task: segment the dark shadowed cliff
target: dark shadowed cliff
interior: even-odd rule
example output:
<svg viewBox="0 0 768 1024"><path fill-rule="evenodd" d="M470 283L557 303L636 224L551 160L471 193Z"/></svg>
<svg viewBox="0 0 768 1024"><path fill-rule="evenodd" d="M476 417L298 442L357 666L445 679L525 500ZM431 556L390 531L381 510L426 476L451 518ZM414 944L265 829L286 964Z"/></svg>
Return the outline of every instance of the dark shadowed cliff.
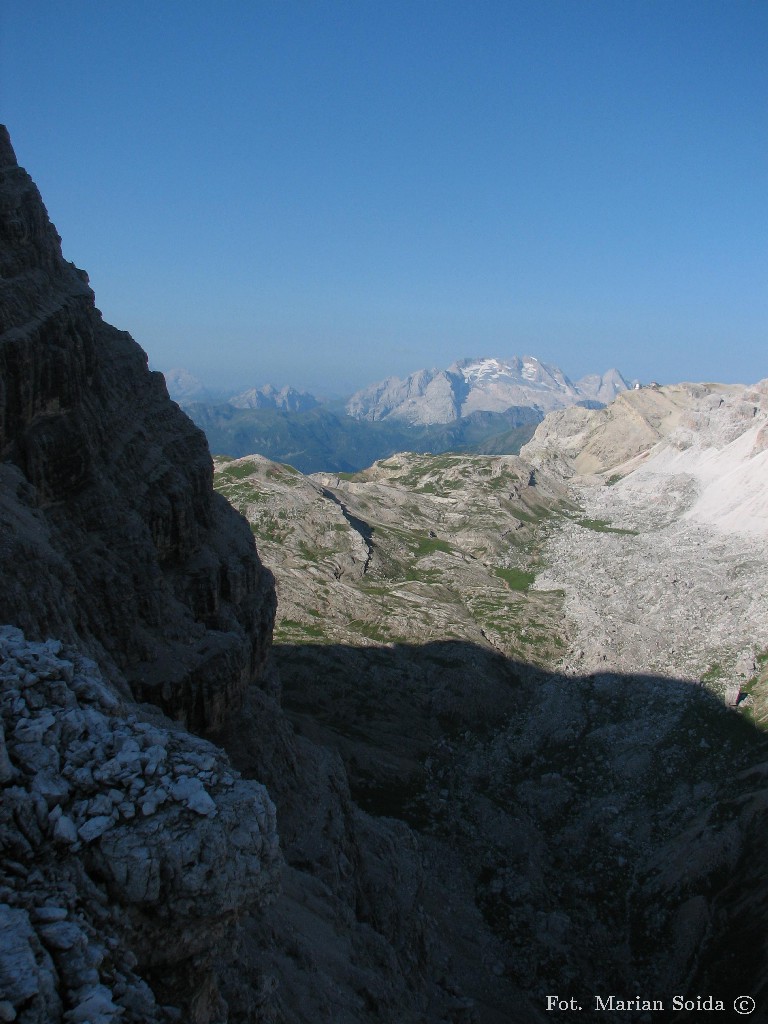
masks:
<svg viewBox="0 0 768 1024"><path fill-rule="evenodd" d="M212 464L204 436L168 398L162 374L149 372L146 355L130 336L103 322L84 274L61 257L60 241L29 175L18 166L5 128L0 137L0 474L2 481L0 512L0 621L12 621L34 638L50 636L83 644L114 679L126 678L136 698L150 700L196 729L215 727L242 701L247 682L263 671L276 605L271 574L261 566L247 524L212 491Z"/></svg>

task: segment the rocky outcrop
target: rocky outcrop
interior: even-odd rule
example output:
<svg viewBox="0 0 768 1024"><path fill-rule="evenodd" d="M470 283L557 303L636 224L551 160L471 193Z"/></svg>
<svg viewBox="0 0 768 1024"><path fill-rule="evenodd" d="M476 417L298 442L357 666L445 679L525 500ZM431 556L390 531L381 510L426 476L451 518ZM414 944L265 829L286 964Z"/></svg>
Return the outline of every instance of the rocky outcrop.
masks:
<svg viewBox="0 0 768 1024"><path fill-rule="evenodd" d="M538 467L554 471L567 478L591 478L591 483L624 481L617 492L638 508L650 498L663 510L671 492L687 492L677 501L684 518L715 526L725 532L765 536L768 531L768 458L765 439L768 434L768 380L749 386L709 384L684 384L628 391L603 410L571 409L549 415L520 453Z"/></svg>
<svg viewBox="0 0 768 1024"><path fill-rule="evenodd" d="M30 643L17 628L0 626L0 784L4 785L0 816L3 873L0 888L0 1004L3 1019L45 1023L63 1018L68 1022L163 1021L175 1019L161 1003L188 1006L191 1020L208 1020L221 1001L212 965L231 939L231 928L245 909L261 910L278 895L281 860L273 805L262 785L242 779L219 748L186 732L159 714L125 703L92 661L57 641ZM151 990L144 978L155 979Z"/></svg>
<svg viewBox="0 0 768 1024"><path fill-rule="evenodd" d="M62 258L59 240L31 178L17 164L6 131L0 133L0 457L0 572L0 620L22 627L31 639L53 635L85 647L114 681L126 680L139 700L151 700L195 729L220 727L229 711L242 702L248 681L264 672L275 606L272 578L259 561L248 526L212 490L212 466L204 436L168 398L162 375L148 371L146 355L129 335L103 322L84 274Z"/></svg>

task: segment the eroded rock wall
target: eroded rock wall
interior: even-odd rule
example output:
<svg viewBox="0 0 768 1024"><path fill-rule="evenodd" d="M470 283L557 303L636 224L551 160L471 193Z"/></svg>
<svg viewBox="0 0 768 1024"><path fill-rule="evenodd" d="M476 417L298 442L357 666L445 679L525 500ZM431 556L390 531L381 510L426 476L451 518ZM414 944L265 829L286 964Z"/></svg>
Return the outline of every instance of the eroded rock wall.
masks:
<svg viewBox="0 0 768 1024"><path fill-rule="evenodd" d="M59 238L30 176L18 166L5 128L0 131L0 558L0 621L17 624L33 639L53 635L85 646L114 680L126 679L137 698L152 701L196 730L219 727L243 699L249 681L264 673L275 609L273 580L260 563L248 525L212 490L212 464L204 436L168 397L162 375L148 371L146 355L129 335L104 323L84 274L62 258Z"/></svg>

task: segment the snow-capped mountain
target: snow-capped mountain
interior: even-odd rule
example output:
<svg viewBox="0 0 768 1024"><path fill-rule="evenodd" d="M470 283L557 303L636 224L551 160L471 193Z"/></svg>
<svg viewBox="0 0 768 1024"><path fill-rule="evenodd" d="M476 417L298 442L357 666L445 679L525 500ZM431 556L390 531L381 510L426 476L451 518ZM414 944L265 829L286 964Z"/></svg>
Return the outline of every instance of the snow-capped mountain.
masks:
<svg viewBox="0 0 768 1024"><path fill-rule="evenodd" d="M392 377L357 392L347 403L346 410L350 416L364 420L398 419L414 424L446 423L479 411L502 412L514 406L534 407L544 413L579 403L605 404L629 386L618 371L613 369L602 375L589 375L574 385L558 367L546 364L532 356L515 356L508 360L493 358L464 359L456 362L447 369L420 370L404 379Z"/></svg>

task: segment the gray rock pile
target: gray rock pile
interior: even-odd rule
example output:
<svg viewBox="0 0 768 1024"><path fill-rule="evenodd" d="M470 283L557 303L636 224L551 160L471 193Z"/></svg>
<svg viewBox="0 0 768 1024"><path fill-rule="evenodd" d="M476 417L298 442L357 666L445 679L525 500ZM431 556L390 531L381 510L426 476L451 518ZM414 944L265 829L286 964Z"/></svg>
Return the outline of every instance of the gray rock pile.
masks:
<svg viewBox="0 0 768 1024"><path fill-rule="evenodd" d="M263 908L278 894L281 863L274 808L263 785L242 779L219 748L187 733L152 710L126 704L90 659L54 640L32 643L16 627L0 626L0 854L3 869L0 895L0 1020L104 1024L112 1020L149 1022L180 1019L172 1007L160 1007L142 976L147 970L172 974L177 966L223 942L241 913Z"/></svg>

